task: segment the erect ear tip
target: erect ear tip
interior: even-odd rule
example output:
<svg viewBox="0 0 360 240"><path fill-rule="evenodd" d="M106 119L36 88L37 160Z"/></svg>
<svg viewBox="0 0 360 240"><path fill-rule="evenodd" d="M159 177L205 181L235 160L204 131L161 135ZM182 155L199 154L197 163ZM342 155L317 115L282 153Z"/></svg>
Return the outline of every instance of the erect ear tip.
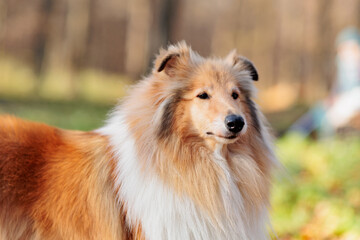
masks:
<svg viewBox="0 0 360 240"><path fill-rule="evenodd" d="M237 51L235 48L231 50L225 58L225 61L230 62L228 63L233 64L238 54L237 55Z"/></svg>
<svg viewBox="0 0 360 240"><path fill-rule="evenodd" d="M252 80L257 81L259 80L259 77L257 71L255 71L255 72L251 74L252 78Z"/></svg>
<svg viewBox="0 0 360 240"><path fill-rule="evenodd" d="M180 55L176 53L172 54L170 54L165 57L162 61L160 65L157 70L159 72L161 72L165 68L167 64L169 64L171 60L172 60L176 57L179 57Z"/></svg>
<svg viewBox="0 0 360 240"><path fill-rule="evenodd" d="M225 62L227 62L227 63L241 71L241 70L245 70L249 72L249 74L254 81L258 81L259 78L258 73L255 67L252 62L245 57L241 56L238 54L236 49L234 49L230 51L230 52L225 58Z"/></svg>
<svg viewBox="0 0 360 240"><path fill-rule="evenodd" d="M241 63L242 67L241 68L245 70L249 71L250 77L251 75L252 80L257 81L259 80L259 76L257 70L252 62L248 59L245 57L241 56L238 58Z"/></svg>

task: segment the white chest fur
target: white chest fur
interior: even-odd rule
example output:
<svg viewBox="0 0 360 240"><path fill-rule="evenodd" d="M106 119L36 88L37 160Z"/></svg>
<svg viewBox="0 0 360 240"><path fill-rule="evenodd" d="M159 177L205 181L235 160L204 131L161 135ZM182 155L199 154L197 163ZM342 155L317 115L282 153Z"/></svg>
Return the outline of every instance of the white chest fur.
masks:
<svg viewBox="0 0 360 240"><path fill-rule="evenodd" d="M109 136L117 160L116 167L116 179L115 186L118 190L118 200L125 204L127 212L127 221L129 225L134 226L140 223L146 238L152 240L167 239L171 240L198 239L254 239L259 240L268 238L266 233L265 224L267 221L267 215L264 206L264 214L254 216L245 211L242 197L240 192L236 186L224 158L218 152L214 153L214 159L223 170L226 176L220 179L221 186L221 198L225 211L215 221L206 213L200 210L191 199L185 196L179 196L169 187L153 172L141 170L134 140L130 133L126 124L122 117L118 115L111 120L108 125L103 128L98 130L99 133Z"/></svg>

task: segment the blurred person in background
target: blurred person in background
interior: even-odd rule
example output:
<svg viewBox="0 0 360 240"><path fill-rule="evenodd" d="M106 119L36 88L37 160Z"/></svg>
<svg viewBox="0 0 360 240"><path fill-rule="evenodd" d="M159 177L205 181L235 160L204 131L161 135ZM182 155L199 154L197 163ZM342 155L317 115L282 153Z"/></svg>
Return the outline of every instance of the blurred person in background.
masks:
<svg viewBox="0 0 360 240"><path fill-rule="evenodd" d="M322 137L329 136L333 136L338 130L349 128L352 130L360 131L360 45L360 34L358 30L352 26L342 31L337 38L337 57L336 61L337 67L337 78L329 96L324 100L315 104L308 113L307 113L296 122L293 125L290 129L291 132L297 132L306 136L315 131Z"/></svg>

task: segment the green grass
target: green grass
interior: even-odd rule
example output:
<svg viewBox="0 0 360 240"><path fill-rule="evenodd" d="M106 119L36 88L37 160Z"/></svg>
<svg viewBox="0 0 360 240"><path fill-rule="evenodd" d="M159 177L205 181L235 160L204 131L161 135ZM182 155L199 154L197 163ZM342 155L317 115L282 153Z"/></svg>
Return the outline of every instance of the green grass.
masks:
<svg viewBox="0 0 360 240"><path fill-rule="evenodd" d="M276 180L273 190L272 200L273 208L272 216L274 227L281 239L360 239L360 138L332 139L317 141L304 139L298 136L287 135L277 141L278 154L286 170L286 174Z"/></svg>
<svg viewBox="0 0 360 240"><path fill-rule="evenodd" d="M36 76L30 67L17 60L4 56L0 54L0 114L11 114L23 118L31 120L44 122L62 128L84 130L90 130L99 127L105 119L107 114L118 99L125 95L127 89L131 82L127 77L93 70L84 70L74 73L67 71L58 69L44 72L41 76ZM41 78L41 83L38 88L36 87Z"/></svg>
<svg viewBox="0 0 360 240"><path fill-rule="evenodd" d="M55 101L71 100L80 99L87 102L111 104L115 103L116 99L125 95L128 87L132 82L128 77L89 69L84 69L78 72L74 73L64 70L59 69L46 71L40 76L36 76L30 67L22 63L11 58L2 56L0 52L0 99L4 98L25 99L39 99ZM37 84L41 81L41 84Z"/></svg>
<svg viewBox="0 0 360 240"><path fill-rule="evenodd" d="M106 118L107 114L111 110L112 106L108 104L97 104L81 101L46 101L46 102L39 100L18 100L0 99L0 114L11 114L26 119L34 121L44 122L51 125L66 129L87 130L91 130L101 126Z"/></svg>

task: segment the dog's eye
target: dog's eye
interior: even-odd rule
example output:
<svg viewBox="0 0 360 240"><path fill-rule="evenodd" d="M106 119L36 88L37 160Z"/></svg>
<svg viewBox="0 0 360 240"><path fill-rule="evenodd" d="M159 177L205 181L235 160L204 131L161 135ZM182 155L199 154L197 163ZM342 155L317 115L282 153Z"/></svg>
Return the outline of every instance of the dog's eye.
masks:
<svg viewBox="0 0 360 240"><path fill-rule="evenodd" d="M196 96L199 98L202 99L209 99L209 95L205 92L202 93Z"/></svg>
<svg viewBox="0 0 360 240"><path fill-rule="evenodd" d="M235 100L240 96L236 93L234 91L232 94L232 98Z"/></svg>

